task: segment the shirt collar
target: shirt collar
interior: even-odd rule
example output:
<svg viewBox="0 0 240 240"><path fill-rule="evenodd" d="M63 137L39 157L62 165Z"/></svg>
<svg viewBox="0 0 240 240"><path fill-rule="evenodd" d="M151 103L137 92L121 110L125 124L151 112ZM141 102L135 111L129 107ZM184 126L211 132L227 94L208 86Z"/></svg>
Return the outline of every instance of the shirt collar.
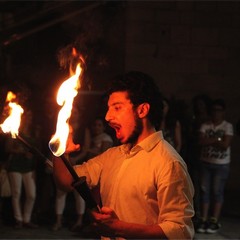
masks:
<svg viewBox="0 0 240 240"><path fill-rule="evenodd" d="M155 147L157 143L163 139L163 136L162 131L158 131L158 132L153 133L131 149L130 152L137 152L141 150L142 149L146 151L146 152L150 151ZM129 154L130 144L124 144L120 146L121 151L127 154L128 152Z"/></svg>

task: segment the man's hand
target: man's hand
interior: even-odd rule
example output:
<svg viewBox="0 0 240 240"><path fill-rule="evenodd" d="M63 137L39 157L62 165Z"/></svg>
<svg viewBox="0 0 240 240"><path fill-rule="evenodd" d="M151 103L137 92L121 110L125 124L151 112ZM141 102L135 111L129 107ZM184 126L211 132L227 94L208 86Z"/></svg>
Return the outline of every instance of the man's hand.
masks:
<svg viewBox="0 0 240 240"><path fill-rule="evenodd" d="M159 224L154 224L150 225L133 223L129 223L119 220L119 219L115 212L111 209L107 207L102 207L100 211L101 212L91 211L90 213L93 222L92 226L95 231L102 236L109 237L115 237L137 239L167 239L166 235L165 234Z"/></svg>
<svg viewBox="0 0 240 240"><path fill-rule="evenodd" d="M90 214L92 218L93 222L93 227L95 228L96 232L100 233L102 236L111 237L116 237L120 226L121 222L118 218L115 212L110 208L106 207L102 207L100 211L100 213L95 211L91 211Z"/></svg>

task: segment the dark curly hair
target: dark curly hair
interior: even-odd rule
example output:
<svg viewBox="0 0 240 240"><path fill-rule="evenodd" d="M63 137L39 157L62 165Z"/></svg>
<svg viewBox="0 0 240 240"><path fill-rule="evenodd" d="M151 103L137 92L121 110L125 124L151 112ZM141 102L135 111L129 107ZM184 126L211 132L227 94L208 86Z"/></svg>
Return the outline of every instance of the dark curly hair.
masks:
<svg viewBox="0 0 240 240"><path fill-rule="evenodd" d="M148 118L152 125L159 131L159 124L161 121L162 117L163 105L163 101L162 103L163 98L161 93L158 87L154 81L152 77L142 72L136 71L132 71L125 74L116 76L110 83L110 85L106 95L108 97L114 92L123 91L127 91L129 95L129 98L135 107L143 103L150 103L150 110L148 116Z"/></svg>

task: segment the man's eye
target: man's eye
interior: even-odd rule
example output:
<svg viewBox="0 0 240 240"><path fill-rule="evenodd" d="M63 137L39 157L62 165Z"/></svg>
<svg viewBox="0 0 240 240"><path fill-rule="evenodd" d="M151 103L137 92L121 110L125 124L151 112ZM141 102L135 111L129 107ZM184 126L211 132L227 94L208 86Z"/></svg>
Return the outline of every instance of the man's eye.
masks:
<svg viewBox="0 0 240 240"><path fill-rule="evenodd" d="M115 110L118 111L122 108L119 106L115 106Z"/></svg>

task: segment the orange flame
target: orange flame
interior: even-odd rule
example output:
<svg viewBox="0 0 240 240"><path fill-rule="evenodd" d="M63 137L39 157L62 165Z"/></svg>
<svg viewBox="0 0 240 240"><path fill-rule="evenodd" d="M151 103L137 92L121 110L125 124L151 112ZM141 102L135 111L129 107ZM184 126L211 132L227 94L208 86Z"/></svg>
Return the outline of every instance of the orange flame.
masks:
<svg viewBox="0 0 240 240"><path fill-rule="evenodd" d="M71 115L73 101L78 92L78 90L81 86L80 85L79 76L81 75L82 69L79 62L76 68L75 74L71 77L65 81L63 82L58 91L57 98L57 103L62 107L59 112L58 117L56 129L56 131L49 143L49 147L53 154L58 157L62 155L65 151L66 149L66 145L69 133L69 126L68 121Z"/></svg>
<svg viewBox="0 0 240 240"><path fill-rule="evenodd" d="M6 102L8 102L8 108L7 106L8 114L9 115L5 120L0 126L1 128L4 133L11 133L12 138L16 138L16 135L18 135L18 133L21 121L21 117L24 111L22 107L15 102L12 101L16 98L16 96L13 92L9 91L6 98Z"/></svg>

